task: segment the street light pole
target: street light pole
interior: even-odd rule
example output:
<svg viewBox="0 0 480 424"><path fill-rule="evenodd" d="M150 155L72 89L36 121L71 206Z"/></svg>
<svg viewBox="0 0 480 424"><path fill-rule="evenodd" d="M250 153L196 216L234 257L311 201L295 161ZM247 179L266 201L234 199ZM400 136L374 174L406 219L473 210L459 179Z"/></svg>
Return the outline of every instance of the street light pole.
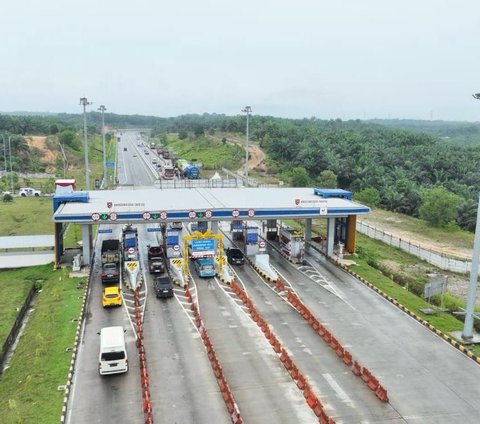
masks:
<svg viewBox="0 0 480 424"><path fill-rule="evenodd" d="M10 174L11 184L12 196L14 193L13 174L12 161L11 142L11 138L9 135L8 143L9 141L9 146L10 164Z"/></svg>
<svg viewBox="0 0 480 424"><path fill-rule="evenodd" d="M246 143L245 164L245 169L244 173L245 179L245 183L248 187L248 161L249 155L248 151L249 143L249 117L252 111L251 107L249 106L245 106L241 111L245 113L246 113Z"/></svg>
<svg viewBox="0 0 480 424"><path fill-rule="evenodd" d="M89 178L89 174L88 151L87 133L86 114L86 106L91 105L92 103L88 101L86 97L82 97L84 98L80 98L80 103L83 107L84 123L84 135L85 167L85 187L87 191L90 189Z"/></svg>
<svg viewBox="0 0 480 424"><path fill-rule="evenodd" d="M106 107L103 105L99 105L101 106L97 109L101 112L102 120L102 133L103 153L103 187L106 188L107 182L106 158L106 148L105 133L104 112L106 111Z"/></svg>
<svg viewBox="0 0 480 424"><path fill-rule="evenodd" d="M475 231L470 277L467 295L465 318L464 327L462 334L463 339L473 339L474 310L476 297L476 291L478 280L480 249L480 195L477 210L477 217ZM480 100L480 93L476 93L472 95L475 99Z"/></svg>
<svg viewBox="0 0 480 424"><path fill-rule="evenodd" d="M2 136L4 151L4 156L5 174L5 178L8 171L7 164L6 147L6 143L3 133Z"/></svg>

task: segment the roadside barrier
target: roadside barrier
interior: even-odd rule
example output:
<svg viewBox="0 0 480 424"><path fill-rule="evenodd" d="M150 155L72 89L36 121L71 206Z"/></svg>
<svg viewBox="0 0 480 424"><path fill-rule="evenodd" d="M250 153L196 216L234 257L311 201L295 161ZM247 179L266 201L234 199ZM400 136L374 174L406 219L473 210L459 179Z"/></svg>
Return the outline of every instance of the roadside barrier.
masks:
<svg viewBox="0 0 480 424"><path fill-rule="evenodd" d="M314 316L310 311L296 295L289 290L287 293L287 300L310 325L346 365L351 367L353 374L360 377L382 402L388 402L388 397L386 389L383 388L378 381L367 368L361 367L357 361L353 361L351 353L346 350L330 331L325 328ZM377 390L380 386L382 390L382 396L377 395Z"/></svg>
<svg viewBox="0 0 480 424"><path fill-rule="evenodd" d="M141 313L141 306L139 298L138 287L134 292L135 321L137 338L136 343L139 359L139 366L143 400L144 422L146 424L153 424L153 417L151 399L149 387L149 376L147 366L146 353L143 341L143 325Z"/></svg>
<svg viewBox="0 0 480 424"><path fill-rule="evenodd" d="M281 345L277 338L270 329L264 330L264 326L268 327L267 323L256 309L251 300L243 289L235 282L231 284L231 289L242 301L245 305L249 305L249 310L252 317L262 331L276 353L279 354L279 358L294 382L302 392L308 405L319 419L320 424L335 424L335 420L326 413L323 405L311 388L305 377L300 371L286 350Z"/></svg>
<svg viewBox="0 0 480 424"><path fill-rule="evenodd" d="M185 295L190 304L190 308L193 313L195 324L200 334L207 352L207 355L209 359L221 393L233 424L243 424L243 420L240 414L238 406L235 401L233 395L225 377L223 370L217 357L212 343L209 337L198 309L197 305L193 303L193 299L187 285L184 289Z"/></svg>

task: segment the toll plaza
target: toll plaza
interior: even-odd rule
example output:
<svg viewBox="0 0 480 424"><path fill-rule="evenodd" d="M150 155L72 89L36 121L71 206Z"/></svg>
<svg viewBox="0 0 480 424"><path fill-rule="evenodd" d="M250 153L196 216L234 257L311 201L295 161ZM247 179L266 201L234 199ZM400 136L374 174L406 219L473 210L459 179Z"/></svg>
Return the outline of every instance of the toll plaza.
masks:
<svg viewBox="0 0 480 424"><path fill-rule="evenodd" d="M82 226L83 265L89 264L92 256L92 226L104 224L147 224L147 231L159 228L159 224L169 224L169 228L184 222L191 222L208 227L214 233L218 233L218 221L230 221L233 231L244 232L254 246L261 242L258 237L253 237L250 223L260 222L268 240L278 235L278 222L287 219L305 219L304 240L311 240L312 219L327 219L326 255L332 256L335 244L342 243L346 251L351 253L355 251L356 216L369 213L369 208L353 201L351 192L338 189L304 188L182 188L170 189L142 188L115 190L74 191L56 194L53 199L53 219L55 226L55 262L59 263L63 250L63 235L67 224L76 223Z"/></svg>

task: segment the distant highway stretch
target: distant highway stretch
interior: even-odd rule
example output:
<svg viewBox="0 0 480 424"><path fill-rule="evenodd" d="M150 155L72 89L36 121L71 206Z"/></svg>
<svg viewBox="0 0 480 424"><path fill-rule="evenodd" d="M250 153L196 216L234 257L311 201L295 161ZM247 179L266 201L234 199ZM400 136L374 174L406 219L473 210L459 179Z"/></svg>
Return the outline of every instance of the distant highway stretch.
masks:
<svg viewBox="0 0 480 424"><path fill-rule="evenodd" d="M371 372L388 392L388 402L382 401L370 387L374 380L364 381L340 355L296 309L284 290L267 281L248 263L232 266L240 292L215 278L199 278L192 265L189 293L176 285L172 299L156 299L152 289L153 281L147 270L146 246L158 243L159 233L150 233L139 224L138 231L140 262L145 283L140 292L144 308L143 323L153 423L221 423L236 422L226 403L211 361L211 353L205 348L204 327L244 423L305 423L322 422L322 416L313 403L317 398L332 423L477 423L480 415L480 367L424 327L331 263L313 249L307 249L304 265L293 265L279 255L275 241L267 245L270 262L287 288L299 298L314 317L360 364ZM69 402L67 423L145 423L145 405L132 316L133 300L123 280L124 304L120 309L102 309L99 250L102 240L113 237L120 238L120 227L111 224L112 234L99 234L96 245L93 278L88 299L88 309ZM119 144L119 162L118 177L121 185L151 186L155 180L142 147L138 146L139 134L127 131ZM102 327L119 325L125 328L130 371L124 374L102 376L98 374L99 332ZM226 247L242 245L234 241L228 223L220 223L219 229ZM202 323L199 330L188 294L198 308ZM294 369L306 379L309 392L302 385ZM285 351L275 351L274 337ZM182 235L187 235L190 229L183 227Z"/></svg>

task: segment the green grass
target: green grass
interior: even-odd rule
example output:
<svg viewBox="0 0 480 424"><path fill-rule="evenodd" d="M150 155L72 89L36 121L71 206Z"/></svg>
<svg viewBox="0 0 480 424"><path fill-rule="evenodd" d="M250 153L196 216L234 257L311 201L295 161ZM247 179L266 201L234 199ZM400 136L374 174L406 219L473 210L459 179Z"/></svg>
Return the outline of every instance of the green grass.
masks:
<svg viewBox="0 0 480 424"><path fill-rule="evenodd" d="M17 309L21 308L30 289L36 279L43 279L42 273L38 273L35 269L29 268L21 268L23 269L7 270L0 272L0 343L2 346L14 323L18 314Z"/></svg>
<svg viewBox="0 0 480 424"><path fill-rule="evenodd" d="M367 222L372 226L381 225L381 227L386 227L388 233L388 228L399 230L411 234L413 239L421 235L422 239L434 241L446 245L463 249L467 248L472 250L473 244L474 234L457 228L436 228L428 225L426 221L409 216L379 209L374 209L371 214L359 217L359 220Z"/></svg>
<svg viewBox="0 0 480 424"><path fill-rule="evenodd" d="M45 280L42 291L38 294L33 312L18 345L11 362L0 383L0 407L2 423L48 423L58 422L60 416L64 392L57 390L57 386L66 382L71 357L71 353L65 352L65 348L73 345L77 324L70 322L72 318L78 318L81 306L81 297L84 286L77 288L80 279L69 279L66 271L60 270L53 272L50 264L46 266L29 268L29 271L37 275L42 275Z"/></svg>
<svg viewBox="0 0 480 424"><path fill-rule="evenodd" d="M53 212L53 201L51 197L15 197L12 202L6 202L0 201L0 236L17 235L34 235L53 234L54 230L54 226L52 218Z"/></svg>
<svg viewBox="0 0 480 424"><path fill-rule="evenodd" d="M181 141L176 134L169 134L167 137L167 147L174 152L174 156L190 161L195 158L198 163L202 163L202 169L214 171L218 170L222 167L232 170L238 169L244 156L244 151L240 146L236 146L206 137L190 138Z"/></svg>

